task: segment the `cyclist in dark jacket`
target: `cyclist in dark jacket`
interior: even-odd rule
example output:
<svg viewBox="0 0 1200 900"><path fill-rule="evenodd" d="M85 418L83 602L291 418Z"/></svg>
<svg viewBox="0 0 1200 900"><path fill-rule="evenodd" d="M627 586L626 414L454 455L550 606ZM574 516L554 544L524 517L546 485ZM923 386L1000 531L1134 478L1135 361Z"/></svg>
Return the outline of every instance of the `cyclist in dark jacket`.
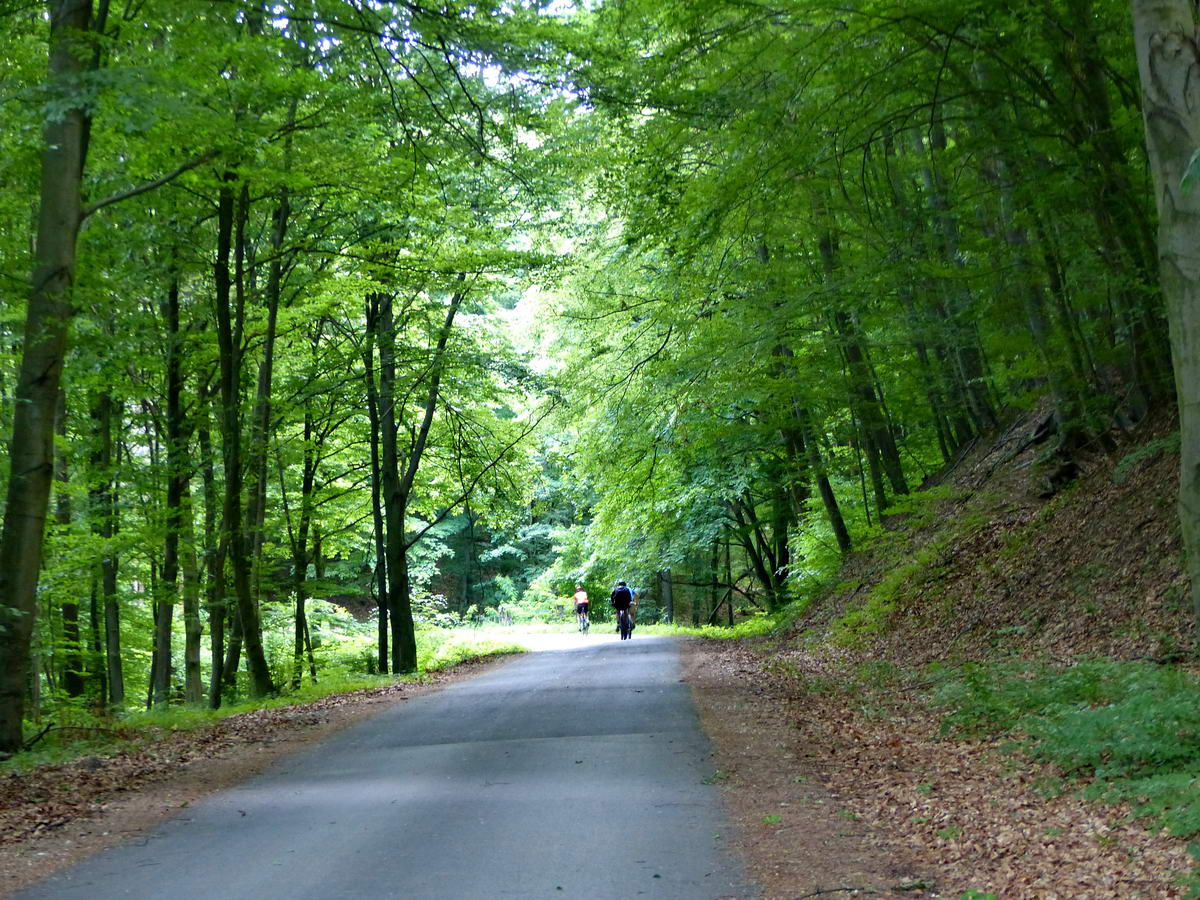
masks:
<svg viewBox="0 0 1200 900"><path fill-rule="evenodd" d="M613 608L619 612L623 610L629 611L632 618L631 606L634 602L633 592L627 585L625 581L621 579L611 594L610 601ZM619 616L618 614L618 621L617 632L620 633Z"/></svg>

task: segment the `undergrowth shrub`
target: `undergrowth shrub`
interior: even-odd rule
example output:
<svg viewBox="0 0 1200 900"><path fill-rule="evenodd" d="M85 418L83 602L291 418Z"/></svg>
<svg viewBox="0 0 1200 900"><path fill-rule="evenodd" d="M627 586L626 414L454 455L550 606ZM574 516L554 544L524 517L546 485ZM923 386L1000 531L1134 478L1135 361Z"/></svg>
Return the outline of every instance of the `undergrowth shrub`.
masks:
<svg viewBox="0 0 1200 900"><path fill-rule="evenodd" d="M1062 774L1089 780L1084 795L1110 803L1128 802L1134 819L1146 817L1178 836L1200 835L1200 705L1195 701L1200 689L1200 678L1180 669L1143 662L1122 662L1088 659L1065 668L1011 664L966 667L943 684L934 694L934 702L945 710L943 733L967 736L1013 736L1016 745L1032 758L1053 764Z"/></svg>
<svg viewBox="0 0 1200 900"><path fill-rule="evenodd" d="M712 638L737 640L743 638L764 636L773 632L779 627L779 621L777 617L765 614L752 616L735 623L733 627L712 625L703 626L698 630L701 635Z"/></svg>
<svg viewBox="0 0 1200 900"><path fill-rule="evenodd" d="M780 628L782 620L779 613L774 615L763 613L750 616L737 622L731 627L724 625L708 625L694 626L689 624L671 623L639 623L637 627L640 633L659 635L679 635L696 636L718 640L735 640L772 634Z"/></svg>
<svg viewBox="0 0 1200 900"><path fill-rule="evenodd" d="M1130 473L1141 463L1156 456L1161 453L1174 453L1180 451L1180 431L1175 431L1165 437L1149 442L1130 451L1116 465L1112 473L1112 478L1115 484L1123 484L1128 478Z"/></svg>
<svg viewBox="0 0 1200 900"><path fill-rule="evenodd" d="M418 670L424 672L447 668L468 660L506 653L522 652L524 648L520 646L516 638L499 635L489 636L486 630L459 629L453 630L428 628L418 632Z"/></svg>
<svg viewBox="0 0 1200 900"><path fill-rule="evenodd" d="M912 594L917 585L933 578L940 572L948 540L930 541L906 562L898 563L871 589L863 603L850 609L832 624L832 637L834 642L842 646L856 646L884 631L892 615L899 606L901 599Z"/></svg>
<svg viewBox="0 0 1200 900"><path fill-rule="evenodd" d="M937 523L943 514L943 504L961 498L961 493L951 486L943 484L930 486L921 490L893 497L885 511L885 516L893 523L903 518L905 529L875 527L871 537L876 540L890 540L900 545L905 544L909 533Z"/></svg>

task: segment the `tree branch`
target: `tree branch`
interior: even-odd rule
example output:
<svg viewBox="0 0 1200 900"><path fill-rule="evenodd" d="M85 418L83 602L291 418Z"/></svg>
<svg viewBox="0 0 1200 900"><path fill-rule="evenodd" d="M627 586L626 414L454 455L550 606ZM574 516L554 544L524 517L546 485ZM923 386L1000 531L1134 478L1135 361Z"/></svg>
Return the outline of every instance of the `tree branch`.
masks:
<svg viewBox="0 0 1200 900"><path fill-rule="evenodd" d="M411 548L421 540L425 534L442 521L455 509L470 499L474 492L475 488L490 471L498 466L507 456L509 452L540 426L541 421L555 409L557 402L552 400L533 422L529 424L474 476L455 499L443 505L442 510L428 523L405 542L405 549Z"/></svg>
<svg viewBox="0 0 1200 900"><path fill-rule="evenodd" d="M80 219L81 223L85 221L93 214L103 208L153 190L170 182L182 174L211 160L218 155L218 151L213 150L191 160L170 173L154 180L110 196L87 207L82 211Z"/></svg>

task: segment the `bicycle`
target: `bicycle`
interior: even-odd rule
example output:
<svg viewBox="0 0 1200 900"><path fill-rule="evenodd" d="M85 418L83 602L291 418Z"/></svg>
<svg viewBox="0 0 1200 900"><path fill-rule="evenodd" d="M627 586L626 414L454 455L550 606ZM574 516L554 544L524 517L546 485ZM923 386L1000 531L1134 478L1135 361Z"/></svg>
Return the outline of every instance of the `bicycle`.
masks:
<svg viewBox="0 0 1200 900"><path fill-rule="evenodd" d="M618 622L620 637L621 640L626 640L630 638L633 626L631 618L627 609L622 609L618 611Z"/></svg>
<svg viewBox="0 0 1200 900"><path fill-rule="evenodd" d="M590 626L590 622L586 608L577 612L577 619L579 631L584 634L588 633Z"/></svg>

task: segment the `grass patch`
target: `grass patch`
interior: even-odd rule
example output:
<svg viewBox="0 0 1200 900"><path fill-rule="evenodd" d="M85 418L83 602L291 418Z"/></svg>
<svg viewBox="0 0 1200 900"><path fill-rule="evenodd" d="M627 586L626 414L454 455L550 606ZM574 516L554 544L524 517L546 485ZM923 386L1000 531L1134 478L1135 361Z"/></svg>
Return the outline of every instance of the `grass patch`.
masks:
<svg viewBox="0 0 1200 900"><path fill-rule="evenodd" d="M1135 468L1143 462L1163 453L1177 453L1180 449L1180 431L1175 431L1167 436L1140 446L1131 451L1122 458L1113 469L1112 478L1115 484L1123 484Z"/></svg>
<svg viewBox="0 0 1200 900"><path fill-rule="evenodd" d="M933 541L923 547L910 559L891 568L881 581L872 588L863 603L850 609L833 623L831 634L834 643L843 646L859 646L867 640L882 633L903 597L910 596L918 584L933 580L940 574L950 540L945 538Z"/></svg>
<svg viewBox="0 0 1200 900"><path fill-rule="evenodd" d="M718 640L738 640L748 638L765 636L776 632L781 627L781 619L779 615L760 614L741 620L731 627L716 625L695 626L676 623L644 623L638 622L635 633L639 636L648 635L695 636Z"/></svg>
<svg viewBox="0 0 1200 900"><path fill-rule="evenodd" d="M430 672L452 667L466 661L504 654L525 652L526 648L520 644L520 634L561 630L561 625L554 628L523 626L502 627L494 626L477 628L431 629L420 633L418 641L418 673Z"/></svg>
<svg viewBox="0 0 1200 900"><path fill-rule="evenodd" d="M229 717L261 709L311 704L331 695L344 694L403 681L418 681L427 673L445 669L472 660L526 650L511 633L515 629L463 628L455 629L423 629L417 632L418 673L402 676L352 673L338 666L321 673L316 684L306 680L299 689L286 688L279 695L257 700L237 699L216 710L184 705L129 712L115 717L99 716L79 704L57 703L52 716L38 723L26 723L25 734L31 737L52 726L32 749L0 763L0 775L28 772L39 767L66 763L87 756L107 756L151 743L164 733L201 729Z"/></svg>

